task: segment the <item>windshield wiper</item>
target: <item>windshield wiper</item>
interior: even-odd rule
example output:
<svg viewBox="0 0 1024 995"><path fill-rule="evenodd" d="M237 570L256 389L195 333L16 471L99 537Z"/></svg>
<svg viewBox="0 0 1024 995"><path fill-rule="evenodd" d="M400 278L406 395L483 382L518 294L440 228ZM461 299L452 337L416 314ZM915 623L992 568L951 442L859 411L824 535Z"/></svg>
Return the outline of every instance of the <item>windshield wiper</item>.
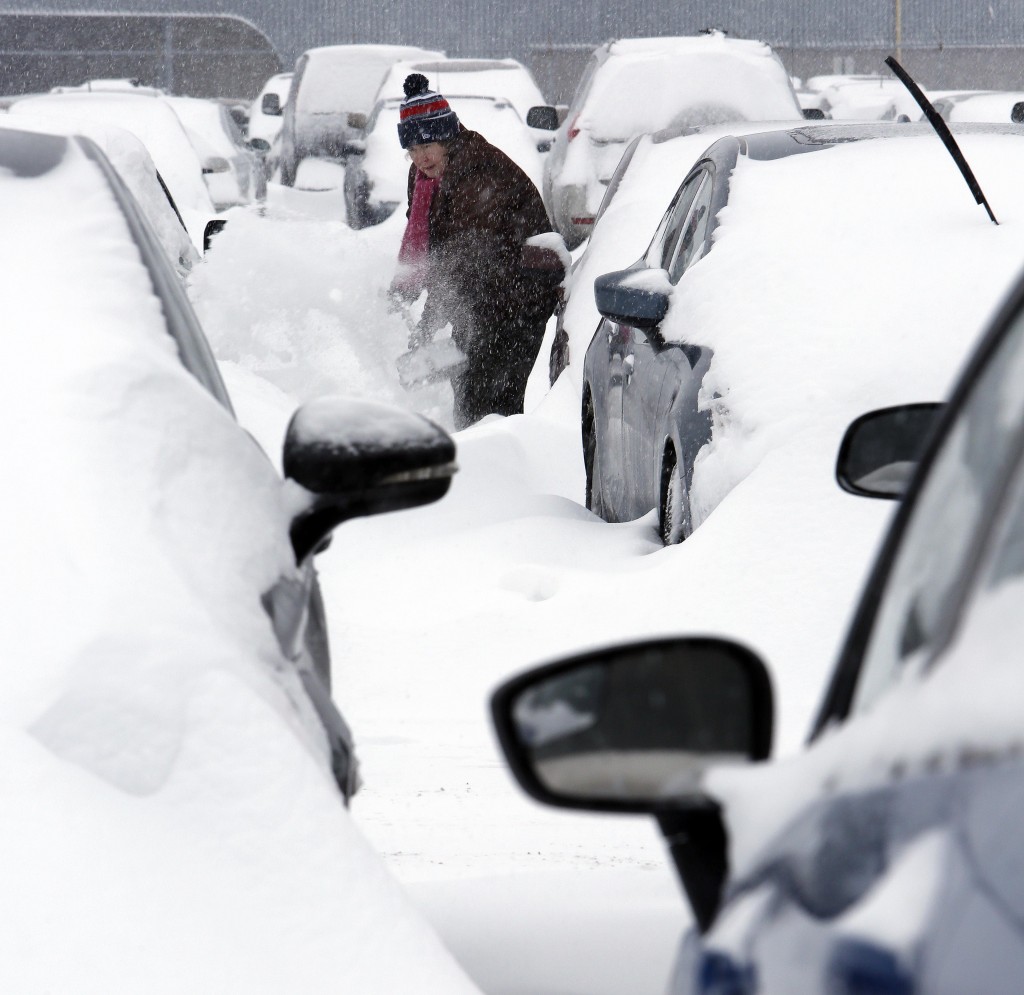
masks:
<svg viewBox="0 0 1024 995"><path fill-rule="evenodd" d="M999 224L979 184L947 124L915 82L894 57L890 56L885 59L885 63L907 88L940 138L954 160L968 185L977 203L983 205L994 224Z"/></svg>

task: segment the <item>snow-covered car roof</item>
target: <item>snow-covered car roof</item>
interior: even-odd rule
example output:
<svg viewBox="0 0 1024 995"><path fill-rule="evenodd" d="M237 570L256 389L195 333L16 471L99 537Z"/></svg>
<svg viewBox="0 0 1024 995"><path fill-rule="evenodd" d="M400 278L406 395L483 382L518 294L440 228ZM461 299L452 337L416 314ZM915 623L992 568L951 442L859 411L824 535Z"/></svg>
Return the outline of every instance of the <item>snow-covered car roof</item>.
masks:
<svg viewBox="0 0 1024 995"><path fill-rule="evenodd" d="M305 62L299 86L291 91L296 111L303 114L359 112L367 113L371 111L383 76L392 63L401 60L441 59L445 57L443 52L408 46L378 45L367 44L327 46L309 49L301 57Z"/></svg>
<svg viewBox="0 0 1024 995"><path fill-rule="evenodd" d="M641 133L654 132L676 124L706 125L729 120L757 120L802 119L789 75L769 46L761 42L726 37L718 31L692 37L628 39L611 42L593 75L581 105L575 103L568 116L576 118L572 127L587 129L596 141L621 141Z"/></svg>
<svg viewBox="0 0 1024 995"><path fill-rule="evenodd" d="M16 101L8 110L11 115L29 114L35 116L55 114L78 121L92 121L116 125L134 133L145 145L173 196L195 244L201 246L204 226L215 211L202 177L201 164L178 117L162 97L145 95L134 92L71 92L28 96Z"/></svg>
<svg viewBox="0 0 1024 995"><path fill-rule="evenodd" d="M35 121L29 113L14 116L0 115L0 128L9 128L53 134L84 135L99 145L137 201L167 254L168 258L183 277L201 257L167 192L161 185L154 162L143 144L133 133L114 125L86 120L61 119L47 114Z"/></svg>
<svg viewBox="0 0 1024 995"><path fill-rule="evenodd" d="M381 84L377 99L404 98L403 84L406 76L412 73L421 73L427 77L431 89L445 96L488 96L508 100L516 109L525 122L529 108L547 103L532 76L523 64L514 59L466 59L403 61L392 65Z"/></svg>

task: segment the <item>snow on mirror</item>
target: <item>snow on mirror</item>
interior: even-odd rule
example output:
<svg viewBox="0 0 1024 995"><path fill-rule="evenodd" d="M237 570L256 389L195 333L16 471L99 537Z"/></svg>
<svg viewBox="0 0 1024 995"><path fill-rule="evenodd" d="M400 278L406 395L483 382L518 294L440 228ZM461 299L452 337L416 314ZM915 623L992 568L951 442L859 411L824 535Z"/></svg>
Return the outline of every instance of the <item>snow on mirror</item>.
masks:
<svg viewBox="0 0 1024 995"><path fill-rule="evenodd" d="M521 758L545 790L564 799L620 803L656 803L700 795L702 774L711 764L759 758L766 754L762 684L751 678L751 668L733 645L693 639L617 647L541 673L511 700L510 715Z"/></svg>

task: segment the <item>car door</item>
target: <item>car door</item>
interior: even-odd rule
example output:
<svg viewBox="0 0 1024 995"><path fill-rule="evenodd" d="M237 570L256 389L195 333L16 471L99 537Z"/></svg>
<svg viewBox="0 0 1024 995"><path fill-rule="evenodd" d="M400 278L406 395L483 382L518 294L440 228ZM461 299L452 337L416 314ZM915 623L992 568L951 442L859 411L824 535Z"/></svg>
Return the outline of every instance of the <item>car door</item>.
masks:
<svg viewBox="0 0 1024 995"><path fill-rule="evenodd" d="M905 501L867 589L806 753L791 764L789 822L730 890L726 905L683 990L726 991L699 982L699 972L737 979L757 977L756 991L1014 992L1024 967L1024 882L1017 826L1024 815L1024 773L1016 708L1021 680L1020 646L1024 592L1024 312L1019 293L1015 311L999 336L991 340L954 398L937 445L921 465L924 473Z"/></svg>
<svg viewBox="0 0 1024 995"><path fill-rule="evenodd" d="M667 412L684 382L693 378L693 368L687 353L679 344L666 342L658 329L631 329L629 349L623 360L624 379L622 412L623 458L627 471L631 517L637 517L659 505L661 492L661 468L666 436L665 428ZM703 255L711 217L715 172L712 163L702 163L684 182L674 204L667 214L646 257L648 268L665 270L670 284L676 285L689 266ZM696 396L697 383L691 393Z"/></svg>

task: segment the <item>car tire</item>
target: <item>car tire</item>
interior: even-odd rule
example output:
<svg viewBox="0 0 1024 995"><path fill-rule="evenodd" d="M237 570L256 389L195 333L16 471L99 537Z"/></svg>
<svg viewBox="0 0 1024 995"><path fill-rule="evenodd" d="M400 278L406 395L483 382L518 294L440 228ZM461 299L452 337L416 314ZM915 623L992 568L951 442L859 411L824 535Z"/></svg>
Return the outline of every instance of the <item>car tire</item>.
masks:
<svg viewBox="0 0 1024 995"><path fill-rule="evenodd" d="M584 403L582 423L582 439L585 476L585 504L588 510L603 518L603 508L599 493L595 495L595 485L596 475L599 468L599 456L592 399L588 393Z"/></svg>
<svg viewBox="0 0 1024 995"><path fill-rule="evenodd" d="M685 485L681 477L674 448L668 447L663 460L661 479L661 497L659 513L659 535L665 546L681 543L690 533L689 503Z"/></svg>

